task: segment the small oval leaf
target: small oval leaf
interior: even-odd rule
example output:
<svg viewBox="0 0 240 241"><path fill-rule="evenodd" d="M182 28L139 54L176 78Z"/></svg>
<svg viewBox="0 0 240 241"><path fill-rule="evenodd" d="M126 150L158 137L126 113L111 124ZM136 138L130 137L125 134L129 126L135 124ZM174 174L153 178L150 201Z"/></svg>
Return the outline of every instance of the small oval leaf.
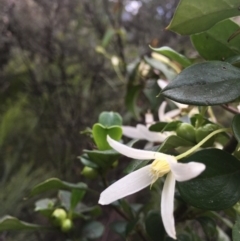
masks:
<svg viewBox="0 0 240 241"><path fill-rule="evenodd" d="M240 69L237 68L228 63L219 61L211 61L207 62L196 64L189 67L184 70L172 81L162 90L162 94L166 97L178 102L186 104L195 105L205 106L216 105L230 102L234 100L240 96Z"/></svg>

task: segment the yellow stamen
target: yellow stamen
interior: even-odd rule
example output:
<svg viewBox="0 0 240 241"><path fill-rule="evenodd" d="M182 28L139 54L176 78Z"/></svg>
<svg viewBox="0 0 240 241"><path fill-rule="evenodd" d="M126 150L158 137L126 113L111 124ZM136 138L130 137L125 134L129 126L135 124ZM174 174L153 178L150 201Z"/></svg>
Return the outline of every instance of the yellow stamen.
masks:
<svg viewBox="0 0 240 241"><path fill-rule="evenodd" d="M157 159L153 161L151 165L151 173L153 177L153 181L152 184L159 178L163 176L169 172L170 171L170 167L168 162L164 159L159 160Z"/></svg>

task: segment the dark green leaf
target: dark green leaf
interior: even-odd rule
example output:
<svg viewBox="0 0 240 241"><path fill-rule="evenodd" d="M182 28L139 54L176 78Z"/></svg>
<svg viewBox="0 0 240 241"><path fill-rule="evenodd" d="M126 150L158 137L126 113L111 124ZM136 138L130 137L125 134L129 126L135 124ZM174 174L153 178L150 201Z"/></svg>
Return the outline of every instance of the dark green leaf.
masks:
<svg viewBox="0 0 240 241"><path fill-rule="evenodd" d="M34 231L46 229L50 229L49 228L42 226L21 221L14 217L10 216L4 216L4 217L0 219L0 231L17 230L27 230Z"/></svg>
<svg viewBox="0 0 240 241"><path fill-rule="evenodd" d="M162 90L162 94L166 97L184 104L197 105L204 106L221 104L230 102L234 100L240 96L240 70L228 63L217 61L212 61L193 65L185 69L172 81Z"/></svg>
<svg viewBox="0 0 240 241"><path fill-rule="evenodd" d="M164 128L168 123L169 122L158 122L154 124L149 127L150 132L151 131L158 132L162 132L162 131Z"/></svg>
<svg viewBox="0 0 240 241"><path fill-rule="evenodd" d="M201 0L201 2L197 0L181 0L176 10L173 18L167 29L171 30L183 35L190 35L196 33L202 32L210 28L214 25L222 20L235 16L239 15L239 0Z"/></svg>
<svg viewBox="0 0 240 241"><path fill-rule="evenodd" d="M180 121L174 121L167 123L167 125L165 125L165 126L162 130L162 132L167 131L175 131L177 128L182 122Z"/></svg>
<svg viewBox="0 0 240 241"><path fill-rule="evenodd" d="M193 146L193 143L190 142L178 136L172 135L173 136L169 136L162 144L158 150L159 152L163 152L166 153L168 151L177 147L188 147Z"/></svg>
<svg viewBox="0 0 240 241"><path fill-rule="evenodd" d="M97 165L93 162L89 160L89 158L87 154L83 154L82 156L78 157L83 165L86 166L96 169L98 168L98 165Z"/></svg>
<svg viewBox="0 0 240 241"><path fill-rule="evenodd" d="M149 160L134 160L125 168L124 173L127 174L128 174L134 171L143 167L151 161Z"/></svg>
<svg viewBox="0 0 240 241"><path fill-rule="evenodd" d="M227 19L217 24L207 31L203 32L199 34L192 35L191 38L192 41L194 46L201 56L207 60L225 60L225 59L236 55L240 53L240 48L239 44L240 36L234 38L231 42L227 42L230 35L238 29L239 29L239 25L229 19Z"/></svg>
<svg viewBox="0 0 240 241"><path fill-rule="evenodd" d="M90 160L96 164L101 168L104 169L110 167L114 162L115 161L119 158L120 154L118 153L114 150L108 150L104 151L92 150L93 151L87 150L83 150L84 153L88 153L86 154L88 155Z"/></svg>
<svg viewBox="0 0 240 241"><path fill-rule="evenodd" d="M118 113L114 112L102 112L99 117L99 118L98 122L105 127L117 126L121 126L122 124L122 118Z"/></svg>
<svg viewBox="0 0 240 241"><path fill-rule="evenodd" d="M120 140L122 135L122 128L119 126L104 127L104 126L98 123L95 123L92 130L93 132L93 137L96 144L100 151L101 150L107 150L111 149L111 148L107 141L107 135L108 135L115 140Z"/></svg>
<svg viewBox="0 0 240 241"><path fill-rule="evenodd" d="M111 223L111 229L121 236L121 237L125 239L126 235L127 224L129 224L125 221L119 221Z"/></svg>
<svg viewBox="0 0 240 241"><path fill-rule="evenodd" d="M239 187L240 183L240 162L234 157L228 153L218 149L206 149L197 152L192 155L184 160L183 162L191 162L191 161L203 163L206 165L206 169L202 174L195 178L191 180L184 182L178 182L178 188L181 195L184 200L194 206L198 208L210 210L219 210L226 209L234 205L240 198L240 191Z"/></svg>
<svg viewBox="0 0 240 241"><path fill-rule="evenodd" d="M186 57L183 55L182 55L171 48L169 47L163 46L165 47L156 48L152 48L150 45L150 48L156 52L161 54L177 62L183 66L183 67L187 67L191 65L191 61Z"/></svg>
<svg viewBox="0 0 240 241"><path fill-rule="evenodd" d="M73 189L71 195L71 200L70 209L73 210L74 210L77 205L83 198L86 192L85 190Z"/></svg>
<svg viewBox="0 0 240 241"><path fill-rule="evenodd" d="M66 190L79 189L83 190L87 190L87 185L84 183L80 183L82 182L75 184L63 181L57 178L51 178L35 186L32 190L30 194L30 196L33 196L47 191L56 189L57 190L61 189Z"/></svg>
<svg viewBox="0 0 240 241"><path fill-rule="evenodd" d="M232 121L232 128L234 135L238 141L239 143L240 141L240 114L236 114L238 115L235 115Z"/></svg>
<svg viewBox="0 0 240 241"><path fill-rule="evenodd" d="M239 241L240 239L240 217L238 214L237 217L235 225L233 226L232 233L233 241Z"/></svg>
<svg viewBox="0 0 240 241"><path fill-rule="evenodd" d="M143 88L143 86L141 85L128 85L127 90L127 92L125 98L125 102L126 106L128 109L134 116L137 120L140 120L140 109L137 104L137 99L140 92Z"/></svg>
<svg viewBox="0 0 240 241"><path fill-rule="evenodd" d="M165 229L164 229L162 221L160 215L160 211L150 211L147 215L145 222L146 231L149 236L150 237L152 241L159 241L164 239L165 233Z"/></svg>
<svg viewBox="0 0 240 241"><path fill-rule="evenodd" d="M83 226L82 232L82 236L90 239L96 239L101 237L104 231L104 227L100 222L96 221L91 221L89 222Z"/></svg>

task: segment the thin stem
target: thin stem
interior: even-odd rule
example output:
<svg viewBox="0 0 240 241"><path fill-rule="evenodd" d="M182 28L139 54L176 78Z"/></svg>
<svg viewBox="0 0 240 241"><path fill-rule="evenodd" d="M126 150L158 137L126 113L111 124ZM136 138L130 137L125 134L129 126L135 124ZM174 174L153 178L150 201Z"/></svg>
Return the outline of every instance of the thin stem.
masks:
<svg viewBox="0 0 240 241"><path fill-rule="evenodd" d="M194 152L200 147L207 141L212 137L217 134L223 132L225 132L229 130L228 128L222 128L224 129L220 129L213 132L206 137L196 145L187 151L177 156L176 157L177 160L179 160L193 153Z"/></svg>
<svg viewBox="0 0 240 241"><path fill-rule="evenodd" d="M236 109L230 106L226 105L221 105L222 108L228 111L233 114L239 114L239 111Z"/></svg>

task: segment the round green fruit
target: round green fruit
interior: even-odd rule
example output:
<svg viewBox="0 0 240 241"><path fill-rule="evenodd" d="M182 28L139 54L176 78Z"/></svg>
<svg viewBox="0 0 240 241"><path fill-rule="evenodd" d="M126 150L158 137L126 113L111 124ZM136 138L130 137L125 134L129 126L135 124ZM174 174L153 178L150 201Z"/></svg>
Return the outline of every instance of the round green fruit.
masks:
<svg viewBox="0 0 240 241"><path fill-rule="evenodd" d="M187 123L184 123L180 124L176 130L177 137L178 136L182 138L191 142L195 142L195 128L191 125Z"/></svg>
<svg viewBox="0 0 240 241"><path fill-rule="evenodd" d="M55 219L56 223L56 224L60 224L61 223L67 218L67 214L65 210L61 208L58 208L57 210L56 208L52 214L52 217Z"/></svg>
<svg viewBox="0 0 240 241"><path fill-rule="evenodd" d="M85 177L91 179L93 179L97 177L98 175L98 174L97 170L87 166L85 166L82 171L81 174Z"/></svg>
<svg viewBox="0 0 240 241"><path fill-rule="evenodd" d="M61 225L61 228L62 232L69 232L73 227L73 225L72 220L68 219L67 219L63 220L63 221Z"/></svg>

